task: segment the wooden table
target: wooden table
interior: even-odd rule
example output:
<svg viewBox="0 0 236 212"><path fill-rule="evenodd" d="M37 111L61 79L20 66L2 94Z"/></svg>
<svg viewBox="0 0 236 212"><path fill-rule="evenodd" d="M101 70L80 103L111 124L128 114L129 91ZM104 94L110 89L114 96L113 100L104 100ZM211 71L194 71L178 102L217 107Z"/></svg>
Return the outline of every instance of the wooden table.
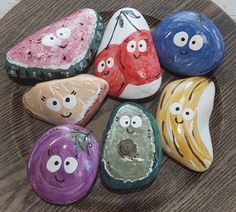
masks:
<svg viewBox="0 0 236 212"><path fill-rule="evenodd" d="M235 146L235 113L236 45L236 24L220 9L213 3L208 0L191 1L183 0L174 0L170 1L162 0L151 0L147 1L135 0L112 0L106 1L72 0L24 0L0 21L0 69L1 73L0 84L0 192L0 211L76 211L80 209L84 211L211 211L236 211ZM32 119L24 112L21 101L22 95L29 87L12 81L8 78L4 69L4 57L9 48L20 41L26 36L57 19L66 16L80 8L87 7L93 8L100 12L107 23L114 11L126 6L134 7L143 13L152 28L171 11L187 9L201 12L211 18L223 34L225 41L225 57L223 63L211 78L215 83L217 88L214 109L210 123L214 152L214 162L208 171L204 173L195 173L184 168L164 155L162 162L162 168L153 184L149 187L132 193L117 193L109 191L101 184L99 176L87 196L77 203L67 206L58 206L49 204L41 200L32 190L26 179L26 162L29 151L36 140L50 126L40 121ZM100 110L87 126L102 144L102 133L105 127L109 115L112 109L118 102L107 98ZM155 114L160 92L145 101L147 107ZM176 77L165 73L162 88Z"/></svg>

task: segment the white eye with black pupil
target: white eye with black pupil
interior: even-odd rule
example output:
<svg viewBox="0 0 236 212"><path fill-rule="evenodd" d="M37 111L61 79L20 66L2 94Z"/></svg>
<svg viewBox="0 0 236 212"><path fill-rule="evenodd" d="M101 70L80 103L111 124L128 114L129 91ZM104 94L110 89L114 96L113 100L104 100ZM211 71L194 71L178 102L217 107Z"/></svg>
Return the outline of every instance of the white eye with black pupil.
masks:
<svg viewBox="0 0 236 212"><path fill-rule="evenodd" d="M62 162L61 157L57 155L54 155L50 157L47 162L46 167L49 172L53 173L59 170L61 166Z"/></svg>
<svg viewBox="0 0 236 212"><path fill-rule="evenodd" d="M119 121L120 125L125 128L129 126L130 124L130 118L127 116L122 116Z"/></svg>
<svg viewBox="0 0 236 212"><path fill-rule="evenodd" d="M181 47L185 46L187 44L188 40L189 37L187 33L183 31L179 32L174 35L173 41L176 46Z"/></svg>
<svg viewBox="0 0 236 212"><path fill-rule="evenodd" d="M55 112L57 112L61 110L61 105L59 101L55 98L49 98L46 102L46 106L51 110Z"/></svg>
<svg viewBox="0 0 236 212"><path fill-rule="evenodd" d="M171 104L169 110L170 108L170 112L175 115L181 114L182 110L182 105L180 103L176 102L176 103Z"/></svg>

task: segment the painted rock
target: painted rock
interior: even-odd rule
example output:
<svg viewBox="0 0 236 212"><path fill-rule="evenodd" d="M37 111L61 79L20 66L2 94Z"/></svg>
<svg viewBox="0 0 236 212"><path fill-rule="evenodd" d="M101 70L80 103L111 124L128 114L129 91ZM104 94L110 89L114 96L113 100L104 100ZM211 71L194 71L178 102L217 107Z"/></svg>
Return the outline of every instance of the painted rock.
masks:
<svg viewBox="0 0 236 212"><path fill-rule="evenodd" d="M113 110L108 124L106 130L102 149L101 164L101 181L107 186L114 189L126 189L137 188L151 183L155 178L160 167L161 157L162 152L161 148L159 132L153 115L142 106L132 103L123 103Z"/></svg>
<svg viewBox="0 0 236 212"><path fill-rule="evenodd" d="M15 46L7 53L5 65L8 75L19 78L27 78L41 80L46 80L60 78L71 77L86 71L91 64L101 41L104 30L103 21L100 15L95 11L91 9L83 9L38 31Z"/></svg>
<svg viewBox="0 0 236 212"><path fill-rule="evenodd" d="M213 152L209 127L209 121L213 106L215 90L214 83L202 77L193 77L174 81L168 84L164 89L161 95L157 111L157 116L156 116L161 136L162 144L164 151L171 157L190 169L200 172L207 170L211 164L213 159Z"/></svg>
<svg viewBox="0 0 236 212"><path fill-rule="evenodd" d="M96 111L101 104L107 93L109 88L108 83L104 80L94 76L86 74L82 74L75 77L66 79L62 79L39 83L37 84L27 92L23 96L23 104L27 112L34 117L50 123L55 125L64 124L77 124L83 126L89 121L92 116Z"/></svg>
<svg viewBox="0 0 236 212"><path fill-rule="evenodd" d="M159 89L161 82L161 71L159 61L156 52L149 26L141 13L134 9L130 8L123 8L115 13L110 20L105 31L102 41L95 59L94 70L95 75L106 80L109 84L110 89L109 94L113 96L128 99L138 99L148 97L154 94Z"/></svg>
<svg viewBox="0 0 236 212"><path fill-rule="evenodd" d="M182 11L171 15L164 19L154 32L154 41L162 67L175 74L191 76L207 74L214 71L222 59L224 52L224 41L222 35L214 24L205 16L201 14L187 11ZM209 58L207 63L205 58Z"/></svg>
<svg viewBox="0 0 236 212"><path fill-rule="evenodd" d="M83 128L75 125L62 125L50 129L39 139L30 154L27 166L27 177L29 182L34 190L38 195L40 197L46 201L51 203L62 204L68 204L77 201L87 193L95 179L97 172L99 161L99 147L93 135Z"/></svg>

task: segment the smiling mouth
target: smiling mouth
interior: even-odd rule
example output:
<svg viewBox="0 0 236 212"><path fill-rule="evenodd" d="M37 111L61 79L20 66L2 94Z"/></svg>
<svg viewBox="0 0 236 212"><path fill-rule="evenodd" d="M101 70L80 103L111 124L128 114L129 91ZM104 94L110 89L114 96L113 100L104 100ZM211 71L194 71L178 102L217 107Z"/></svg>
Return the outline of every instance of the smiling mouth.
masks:
<svg viewBox="0 0 236 212"><path fill-rule="evenodd" d="M135 130L131 131L129 129L128 127L126 131L130 134L133 134L135 132L133 131Z"/></svg>
<svg viewBox="0 0 236 212"><path fill-rule="evenodd" d="M61 114L62 117L65 118L69 118L72 114L70 111L69 115L65 115Z"/></svg>
<svg viewBox="0 0 236 212"><path fill-rule="evenodd" d="M109 71L105 72L104 71L104 75L108 75L109 73Z"/></svg>
<svg viewBox="0 0 236 212"><path fill-rule="evenodd" d="M133 56L136 60L137 59L141 56L140 53L137 57L134 53Z"/></svg>
<svg viewBox="0 0 236 212"><path fill-rule="evenodd" d="M62 180L58 179L56 175L55 176L56 181L60 182L64 182L66 180L64 179Z"/></svg>
<svg viewBox="0 0 236 212"><path fill-rule="evenodd" d="M63 46L62 45L58 46L63 49L67 47L67 44Z"/></svg>
<svg viewBox="0 0 236 212"><path fill-rule="evenodd" d="M182 124L183 122L183 120L179 122L177 119L178 118L175 118L175 122L178 124Z"/></svg>
<svg viewBox="0 0 236 212"><path fill-rule="evenodd" d="M180 50L180 54L183 55L189 54L188 53L188 51L184 51Z"/></svg>

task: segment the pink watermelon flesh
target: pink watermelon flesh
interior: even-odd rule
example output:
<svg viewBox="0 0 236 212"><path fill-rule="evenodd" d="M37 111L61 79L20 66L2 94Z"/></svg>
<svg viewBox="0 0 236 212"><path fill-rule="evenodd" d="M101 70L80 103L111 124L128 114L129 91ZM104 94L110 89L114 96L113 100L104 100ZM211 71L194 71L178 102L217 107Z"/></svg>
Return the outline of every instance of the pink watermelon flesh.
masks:
<svg viewBox="0 0 236 212"><path fill-rule="evenodd" d="M55 69L68 69L72 65L79 62L83 58L86 53L93 38L95 31L96 26L97 18L95 11L91 9L83 9L38 31L27 38L12 48L7 54L7 58L8 62L24 67L28 68L38 67L36 68ZM51 46L48 46L42 43L43 37L47 35L54 35L54 39L55 45ZM66 28L71 31L70 37L63 39L57 35L64 29Z"/></svg>

